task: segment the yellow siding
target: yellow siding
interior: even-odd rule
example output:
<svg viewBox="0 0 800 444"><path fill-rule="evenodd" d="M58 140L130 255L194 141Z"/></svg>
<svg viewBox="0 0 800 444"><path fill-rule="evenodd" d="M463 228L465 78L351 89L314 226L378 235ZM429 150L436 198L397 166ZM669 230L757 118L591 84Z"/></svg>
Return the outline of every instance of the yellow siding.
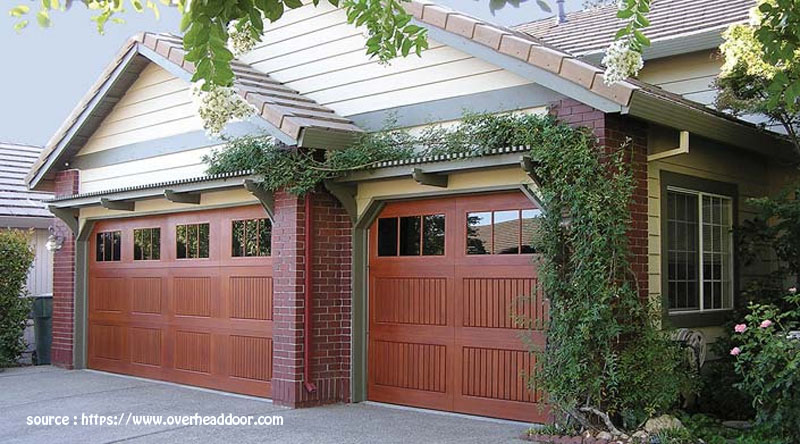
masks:
<svg viewBox="0 0 800 444"><path fill-rule="evenodd" d="M365 31L346 23L346 14L321 1L320 7L307 6L286 12L280 22L266 27L261 44L241 59L290 87L345 116L522 85L531 84L528 80L441 43L430 41L430 48L420 57L413 55L383 64L365 55Z"/></svg>
<svg viewBox="0 0 800 444"><path fill-rule="evenodd" d="M483 170L453 174L449 176L447 191L456 191L487 187L524 184L529 186L533 184L529 176L519 167L499 169ZM418 184L409 177L388 180L367 182L363 182L358 185L357 201L358 215L363 214L371 200L377 198L387 199L398 198L412 194L442 192L442 188Z"/></svg>
<svg viewBox="0 0 800 444"><path fill-rule="evenodd" d="M116 147L203 129L202 121L197 114L192 99L189 83L172 75L165 70L152 63L147 66L76 156L94 153Z"/></svg>
<svg viewBox="0 0 800 444"><path fill-rule="evenodd" d="M191 150L134 161L102 167L81 170L80 191L84 193L115 189L119 188L160 182L182 178L200 177L206 174L207 166L202 160L203 156L210 153L216 146Z"/></svg>
<svg viewBox="0 0 800 444"><path fill-rule="evenodd" d="M716 95L713 86L714 80L719 73L722 61L717 55L717 50L703 51L647 61L639 76L639 80L659 86L668 91L682 95L688 99L705 104L713 104Z"/></svg>
<svg viewBox="0 0 800 444"><path fill-rule="evenodd" d="M651 298L656 301L661 301L662 290L661 261L661 171L668 171L718 181L738 184L739 208L737 219L740 223L754 216L754 209L747 203L747 199L769 195L778 190L793 175L788 169L771 163L762 156L694 139L690 143L690 153L650 162L648 168L649 288ZM741 269L740 274L743 281L768 271L770 264L759 264L755 266ZM705 332L712 340L722 332L717 328L710 328Z"/></svg>
<svg viewBox="0 0 800 444"><path fill-rule="evenodd" d="M154 214L183 211L192 211L227 206L234 206L260 203L250 192L242 188L225 191L206 193L201 194L201 200L200 205L173 203L163 199L154 199L136 202L135 211L108 210L101 207L87 207L80 210L80 221L81 227L89 219L93 219L113 217L133 217Z"/></svg>

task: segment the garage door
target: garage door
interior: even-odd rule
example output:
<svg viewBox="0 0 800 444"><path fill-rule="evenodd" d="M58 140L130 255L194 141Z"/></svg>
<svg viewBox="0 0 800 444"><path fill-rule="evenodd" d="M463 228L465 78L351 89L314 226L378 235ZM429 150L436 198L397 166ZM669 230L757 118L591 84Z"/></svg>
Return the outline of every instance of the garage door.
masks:
<svg viewBox="0 0 800 444"><path fill-rule="evenodd" d="M266 397L270 395L272 352L272 298L271 225L262 207L253 206L145 217L99 221L96 225L90 239L89 269L88 364L90 368Z"/></svg>
<svg viewBox="0 0 800 444"><path fill-rule="evenodd" d="M546 420L547 411L540 409L543 395L537 390L529 390L526 375L533 373L536 363L521 339L523 334L539 346L545 342L540 323L546 316L546 307L540 297L531 298L538 293L532 236L541 213L521 192L391 203L386 206L370 230L370 268L368 366L368 399L378 401L527 421ZM530 331L515 322L514 315L533 319L538 329Z"/></svg>

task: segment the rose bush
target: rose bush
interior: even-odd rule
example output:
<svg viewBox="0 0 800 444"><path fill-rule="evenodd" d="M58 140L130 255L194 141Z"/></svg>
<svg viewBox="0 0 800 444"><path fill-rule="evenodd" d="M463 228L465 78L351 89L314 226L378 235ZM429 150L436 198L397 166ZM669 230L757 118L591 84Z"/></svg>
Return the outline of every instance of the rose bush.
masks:
<svg viewBox="0 0 800 444"><path fill-rule="evenodd" d="M736 386L753 397L753 406L757 413L757 422L767 430L772 430L788 442L800 442L800 341L796 332L800 327L800 296L793 287L784 298L790 309L783 311L774 305L765 305L753 304L749 306L750 313L745 316L745 324L739 324L734 329L736 342L740 344L730 350L730 354L735 356L735 369L743 380Z"/></svg>

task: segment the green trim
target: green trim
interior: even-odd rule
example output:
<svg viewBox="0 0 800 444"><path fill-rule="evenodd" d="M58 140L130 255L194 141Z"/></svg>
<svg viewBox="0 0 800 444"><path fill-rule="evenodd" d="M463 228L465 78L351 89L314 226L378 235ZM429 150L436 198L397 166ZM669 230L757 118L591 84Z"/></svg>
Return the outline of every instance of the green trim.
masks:
<svg viewBox="0 0 800 444"><path fill-rule="evenodd" d="M73 364L74 368L79 369L87 368L88 364L87 332L88 314L88 277L89 235L93 230L95 221L87 220L77 236L75 242L75 271L74 294L74 335Z"/></svg>
<svg viewBox="0 0 800 444"><path fill-rule="evenodd" d="M738 229L739 206L738 184L717 181L661 170L660 175L661 188L660 193L661 210L660 215L661 251L661 283L662 317L665 324L677 327L704 327L721 325L725 319L730 310L673 314L669 314L668 285L668 235L667 223L668 217L666 200L669 187L677 187L726 196L732 198L732 225L734 230ZM737 251L738 247L735 235L734 237L733 254L733 302L734 308L739 298L739 267Z"/></svg>
<svg viewBox="0 0 800 444"><path fill-rule="evenodd" d="M367 347L369 334L368 329L368 307L369 247L368 236L369 228L385 205L385 201L372 199L361 217L355 222L353 230L352 274L353 278L352 285L351 356L351 402L361 402L367 400Z"/></svg>

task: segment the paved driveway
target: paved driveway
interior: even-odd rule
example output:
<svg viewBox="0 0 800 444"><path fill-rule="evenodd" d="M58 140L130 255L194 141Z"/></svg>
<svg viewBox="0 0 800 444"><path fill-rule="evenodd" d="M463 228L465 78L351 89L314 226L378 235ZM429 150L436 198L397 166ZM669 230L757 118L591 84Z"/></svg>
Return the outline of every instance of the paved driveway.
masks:
<svg viewBox="0 0 800 444"><path fill-rule="evenodd" d="M483 443L514 442L522 444L517 438L526 428L523 424L480 419L369 404L338 405L308 409L285 409L263 400L89 371L67 371L52 367L28 367L0 372L0 440L4 443L57 443L66 442L99 443L123 442L142 443L203 442L247 443L252 442L308 443ZM217 417L221 415L263 417L264 422L277 422L282 417L283 425L226 426L222 425L132 425L137 415L161 415L163 422L171 415L196 415ZM67 425L27 425L28 421L40 420L48 416L66 419ZM83 425L93 421L98 422L102 416L112 421L121 421L119 425Z"/></svg>

